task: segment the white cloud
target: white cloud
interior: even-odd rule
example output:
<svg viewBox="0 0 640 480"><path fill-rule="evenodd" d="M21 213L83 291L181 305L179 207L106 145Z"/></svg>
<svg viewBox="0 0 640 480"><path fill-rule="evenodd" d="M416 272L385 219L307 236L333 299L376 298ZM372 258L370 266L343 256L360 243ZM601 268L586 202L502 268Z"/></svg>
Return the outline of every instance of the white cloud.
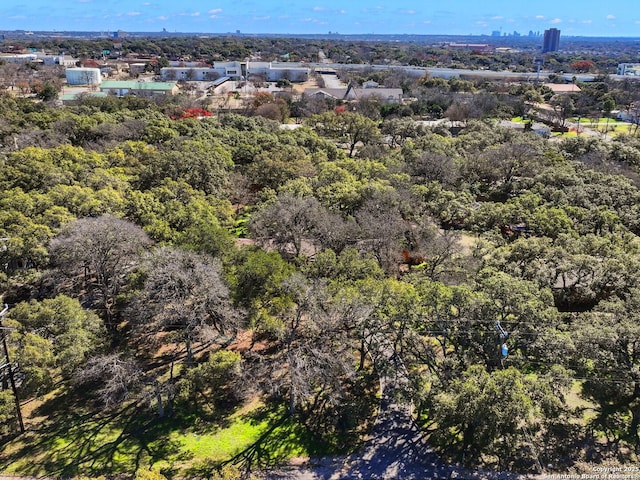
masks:
<svg viewBox="0 0 640 480"><path fill-rule="evenodd" d="M214 16L222 12L223 10L220 8L216 8L208 11L208 14Z"/></svg>
<svg viewBox="0 0 640 480"><path fill-rule="evenodd" d="M490 20L497 20L495 21L502 20L505 18L502 16L494 16L490 18L492 19Z"/></svg>
<svg viewBox="0 0 640 480"><path fill-rule="evenodd" d="M551 24L557 24L562 23L562 20L559 18L555 18L550 21Z"/></svg>
<svg viewBox="0 0 640 480"><path fill-rule="evenodd" d="M484 21L476 21L475 24L481 27L487 27L488 25L488 23Z"/></svg>
<svg viewBox="0 0 640 480"><path fill-rule="evenodd" d="M382 6L375 6L373 7L365 7L361 8L360 12L366 15L367 14L376 14L386 9ZM354 24L360 25L361 23L362 22L357 22Z"/></svg>
<svg viewBox="0 0 640 480"><path fill-rule="evenodd" d="M614 15L610 14L606 16L606 19L609 20L614 20L617 18Z"/></svg>
<svg viewBox="0 0 640 480"><path fill-rule="evenodd" d="M585 20L581 21L582 24L589 25L593 23L593 21L589 19L590 20Z"/></svg>
<svg viewBox="0 0 640 480"><path fill-rule="evenodd" d="M166 21L170 18L166 16L160 16L156 18L158 19L156 20L165 21Z"/></svg>
<svg viewBox="0 0 640 480"><path fill-rule="evenodd" d="M402 13L404 13L408 15L415 15L417 12L414 10L407 10Z"/></svg>
<svg viewBox="0 0 640 480"><path fill-rule="evenodd" d="M152 4L149 2L144 2L143 1L142 6L149 6Z"/></svg>
<svg viewBox="0 0 640 480"><path fill-rule="evenodd" d="M300 19L299 21L305 23L309 23L317 25L326 25L327 23L328 22L315 18L311 17L307 17L307 18Z"/></svg>
<svg viewBox="0 0 640 480"><path fill-rule="evenodd" d="M124 14L127 16L137 16L141 15L141 12L135 11L131 11Z"/></svg>
<svg viewBox="0 0 640 480"><path fill-rule="evenodd" d="M315 8L314 6L312 10L316 12L324 11L325 9L324 7L316 6Z"/></svg>
<svg viewBox="0 0 640 480"><path fill-rule="evenodd" d="M535 18L538 20L542 20L546 17L542 15L537 15Z"/></svg>

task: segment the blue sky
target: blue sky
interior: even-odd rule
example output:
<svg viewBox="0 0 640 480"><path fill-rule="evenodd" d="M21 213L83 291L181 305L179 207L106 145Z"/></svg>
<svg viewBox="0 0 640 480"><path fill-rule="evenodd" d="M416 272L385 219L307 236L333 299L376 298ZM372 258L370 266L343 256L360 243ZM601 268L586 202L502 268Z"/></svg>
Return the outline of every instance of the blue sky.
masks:
<svg viewBox="0 0 640 480"><path fill-rule="evenodd" d="M580 2L556 0L437 0L366 2L359 0L238 0L232 1L154 0L0 0L0 30L23 29L27 30L150 31L206 32L219 33L240 31L244 33L326 33L330 31L343 34L364 33L387 34L489 34L495 30L525 34L553 27L561 29L563 35L610 36L629 36L640 37L640 0L626 0L604 1L584 0Z"/></svg>

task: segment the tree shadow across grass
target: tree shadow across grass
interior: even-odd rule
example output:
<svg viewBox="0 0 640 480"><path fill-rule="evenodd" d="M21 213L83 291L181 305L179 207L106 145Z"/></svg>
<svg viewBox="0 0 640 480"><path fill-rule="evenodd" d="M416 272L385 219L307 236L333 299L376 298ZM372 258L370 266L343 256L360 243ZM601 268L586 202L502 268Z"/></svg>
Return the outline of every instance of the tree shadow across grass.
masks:
<svg viewBox="0 0 640 480"><path fill-rule="evenodd" d="M309 411L301 410L291 417L283 404L276 406L272 401L240 418L252 425L267 424L257 439L225 461L207 461L199 463L186 472L189 478L198 477L210 477L213 472L229 464L235 465L245 472L260 470L267 471L281 466L296 458L304 463L309 460L313 463L329 459L332 467L322 466L323 470L332 471L339 467L336 459L343 459L343 456L360 450L363 445L363 433L373 427L372 419L377 408L379 400L373 387L378 385L377 376L364 374L353 387L361 394L354 396L353 401L340 406L334 410L313 409Z"/></svg>
<svg viewBox="0 0 640 480"><path fill-rule="evenodd" d="M44 421L28 430L23 436L16 438L5 445L5 453L0 456L0 470L13 471L20 474L38 476L43 474L64 477L79 475L100 475L134 472L139 466L152 464L160 459L171 462L188 460L187 455L181 452L180 444L169 440L169 434L174 426L155 417L143 406L136 403L130 403L118 409L89 410L70 395L63 395L44 403L37 413L48 417Z"/></svg>
<svg viewBox="0 0 640 480"><path fill-rule="evenodd" d="M213 460L200 462L184 472L188 478L210 477L214 471L219 470L226 465L231 464L238 466L242 471L249 472L260 468L271 467L301 453L312 455L326 452L327 445L319 438L306 428L295 416L291 416L287 413L285 408L266 406L257 409L240 418L253 425L268 423L267 427L254 442L239 451L228 460L220 461Z"/></svg>

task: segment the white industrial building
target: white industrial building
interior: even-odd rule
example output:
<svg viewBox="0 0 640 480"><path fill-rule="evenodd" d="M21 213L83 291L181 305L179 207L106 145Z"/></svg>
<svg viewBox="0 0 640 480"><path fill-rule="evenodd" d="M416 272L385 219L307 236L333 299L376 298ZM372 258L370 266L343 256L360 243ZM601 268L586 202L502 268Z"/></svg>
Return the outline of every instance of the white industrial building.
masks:
<svg viewBox="0 0 640 480"><path fill-rule="evenodd" d="M618 64L617 71L617 75L636 76L640 76L640 63L622 63Z"/></svg>
<svg viewBox="0 0 640 480"><path fill-rule="evenodd" d="M186 65L161 68L161 75L164 80L211 81L221 77L229 77L234 80L250 80L254 78L272 82L285 79L295 82L304 82L309 78L310 68L286 62L237 62L215 62L212 67L190 66Z"/></svg>
<svg viewBox="0 0 640 480"><path fill-rule="evenodd" d="M193 81L212 81L224 75L212 68L208 67L183 67L165 67L161 69L161 75L163 80L168 81L178 80Z"/></svg>
<svg viewBox="0 0 640 480"><path fill-rule="evenodd" d="M44 65L59 65L65 67L75 67L79 61L72 57L61 55L53 56L55 55L39 55L38 58L43 61Z"/></svg>
<svg viewBox="0 0 640 480"><path fill-rule="evenodd" d="M89 68L84 67L80 68L66 68L66 79L68 85L99 85L103 79L99 68Z"/></svg>
<svg viewBox="0 0 640 480"><path fill-rule="evenodd" d="M5 63L24 64L29 63L37 61L38 57L36 53L30 53L28 54L4 54L0 55L0 60L7 62Z"/></svg>
<svg viewBox="0 0 640 480"><path fill-rule="evenodd" d="M7 63L21 64L32 63L41 63L48 66L58 65L66 67L75 67L78 61L71 57L63 55L49 55L42 53L28 53L26 54L0 54L0 60L1 60Z"/></svg>

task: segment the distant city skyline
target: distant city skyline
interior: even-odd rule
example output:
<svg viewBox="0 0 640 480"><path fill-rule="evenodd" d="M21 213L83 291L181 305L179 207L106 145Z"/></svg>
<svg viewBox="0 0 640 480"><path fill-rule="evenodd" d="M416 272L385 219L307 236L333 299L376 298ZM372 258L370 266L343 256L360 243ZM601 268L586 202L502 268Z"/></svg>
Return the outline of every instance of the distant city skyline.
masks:
<svg viewBox="0 0 640 480"><path fill-rule="evenodd" d="M510 0L450 0L446 2L436 2L427 0L398 2L392 5L354 0L348 2L333 0L316 1L274 0L270 1L246 0L205 2L197 0L170 1L166 0L27 0L3 0L0 6L0 30L69 31L147 31L227 33L226 32L290 34L325 34L329 32L344 34L383 34L488 35L497 31L508 33L517 31L524 35L531 31L542 31L553 27L561 29L564 36L640 37L640 11L637 0L619 0L607 3L585 0L581 3L552 0L539 0L527 3Z"/></svg>

